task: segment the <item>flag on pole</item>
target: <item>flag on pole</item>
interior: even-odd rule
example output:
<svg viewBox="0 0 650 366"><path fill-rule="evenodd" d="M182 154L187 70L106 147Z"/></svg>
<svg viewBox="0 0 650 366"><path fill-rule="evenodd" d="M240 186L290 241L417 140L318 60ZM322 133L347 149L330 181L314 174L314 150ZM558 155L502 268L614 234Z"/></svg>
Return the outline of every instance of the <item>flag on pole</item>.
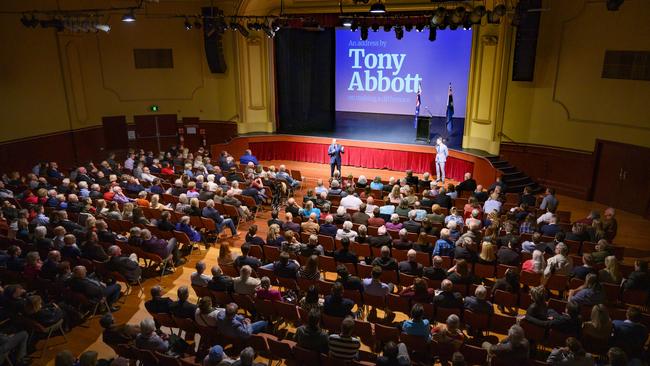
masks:
<svg viewBox="0 0 650 366"><path fill-rule="evenodd" d="M421 86L422 85L418 84L418 88L416 98L415 118L414 119L414 128L417 128L417 122L419 115L420 111L421 99Z"/></svg>
<svg viewBox="0 0 650 366"><path fill-rule="evenodd" d="M451 134L453 127L453 117L454 111L453 100L452 87L450 82L448 92L448 98L446 112L446 126L448 134Z"/></svg>

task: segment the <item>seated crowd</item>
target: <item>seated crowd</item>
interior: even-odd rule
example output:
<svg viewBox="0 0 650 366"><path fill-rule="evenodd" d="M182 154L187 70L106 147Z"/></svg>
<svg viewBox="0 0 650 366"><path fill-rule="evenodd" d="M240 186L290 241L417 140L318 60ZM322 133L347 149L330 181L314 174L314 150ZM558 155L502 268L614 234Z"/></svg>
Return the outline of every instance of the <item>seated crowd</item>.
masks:
<svg viewBox="0 0 650 366"><path fill-rule="evenodd" d="M205 365L228 363L254 363L255 353L245 342L259 337L278 340L274 334L281 323L296 320L300 325L291 337L296 346L345 361L371 357L360 352L363 343L384 352L371 360L379 364L409 364L415 355L413 336L422 338L428 346L427 362L437 359L463 366L472 346L468 340L486 340L484 330L471 323L469 314L506 319L505 339L478 344L488 358L526 363L542 340L525 338L528 330L538 326L547 337L559 332L567 342L555 343L547 362L557 364L601 356L614 366L647 358L647 316L638 309L647 307L650 279L646 261L637 260L633 268L622 265L620 247L613 244L618 226L613 208L570 223L552 189L547 189L543 197L536 197L529 188L513 199L500 179L485 191L468 173L460 184L441 186L426 174L420 179L409 171L404 178L388 180L333 176L328 183L321 180L301 198L293 192L305 184L293 178L284 166L263 168L248 150L238 164L224 151L214 162L203 149L194 154L174 148L164 154L130 152L122 165L112 155L96 167L91 162L64 175L55 163L38 164L28 176L15 173L4 177L0 191L5 236L0 261L5 282L29 282L4 286L1 309L8 322L0 344L16 363L25 362L25 332L17 330L25 319L47 326L61 321L66 329L80 322L84 303L92 312L109 311L102 317L103 339L123 357L122 345L183 358L189 356ZM218 263L206 276L206 264L200 260L189 280L200 301L191 304L188 287L179 287L176 301L162 296L161 287L154 286L145 307L152 316L136 325L116 325L112 316L123 289L116 279L123 278L128 286L139 284L142 276L173 271L198 242L216 238L227 228L237 238L239 225L255 218L262 205L273 201L266 239L257 235L258 225L250 223L240 255L231 258L227 244L221 246ZM202 336L198 346L162 330L164 314L178 327L188 318ZM362 339L357 322L372 322L398 331L396 340ZM292 320L262 310L258 301L290 303L300 316ZM519 326L510 314L518 307L526 310ZM223 351L229 345L239 354L238 360L228 358ZM59 295L42 292L43 283L62 290ZM409 319L395 323L396 312ZM328 281L325 274L335 272L335 282ZM25 287L40 295L26 295Z"/></svg>

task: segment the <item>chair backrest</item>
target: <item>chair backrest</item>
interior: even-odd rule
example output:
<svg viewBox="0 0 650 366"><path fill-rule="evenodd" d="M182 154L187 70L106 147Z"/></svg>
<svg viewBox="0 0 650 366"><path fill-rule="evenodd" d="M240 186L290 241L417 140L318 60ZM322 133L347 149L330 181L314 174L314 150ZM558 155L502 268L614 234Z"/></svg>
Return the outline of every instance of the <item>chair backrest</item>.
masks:
<svg viewBox="0 0 650 366"><path fill-rule="evenodd" d="M293 352L296 364L301 365L306 365L315 366L319 365L320 361L320 353L317 351L312 351L301 347L297 345L293 347Z"/></svg>

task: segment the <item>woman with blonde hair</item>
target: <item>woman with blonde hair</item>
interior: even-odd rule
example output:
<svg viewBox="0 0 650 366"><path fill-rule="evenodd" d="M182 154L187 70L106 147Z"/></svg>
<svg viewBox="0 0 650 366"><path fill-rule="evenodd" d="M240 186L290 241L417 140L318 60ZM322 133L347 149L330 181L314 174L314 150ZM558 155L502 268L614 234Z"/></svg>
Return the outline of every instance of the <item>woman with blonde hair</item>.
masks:
<svg viewBox="0 0 650 366"><path fill-rule="evenodd" d="M607 256L604 262L606 267L599 271L598 275L600 282L615 284L621 284L622 278L619 267L619 264L615 256Z"/></svg>
<svg viewBox="0 0 650 366"><path fill-rule="evenodd" d="M164 210L168 208L158 201L160 201L160 196L157 194L155 194L151 196L150 204L150 208L157 210Z"/></svg>
<svg viewBox="0 0 650 366"><path fill-rule="evenodd" d="M492 242L488 241L483 241L481 245L481 250L479 256L479 263L493 265L496 261L496 253L497 247ZM542 267L542 271L543 269L545 267Z"/></svg>
<svg viewBox="0 0 650 366"><path fill-rule="evenodd" d="M108 210L106 201L103 199L99 199L95 202L96 212L97 214L103 216Z"/></svg>
<svg viewBox="0 0 650 366"><path fill-rule="evenodd" d="M602 304L597 304L592 307L590 320L583 323L582 327L582 335L590 337L607 342L612 334L612 324L607 307Z"/></svg>
<svg viewBox="0 0 650 366"><path fill-rule="evenodd" d="M133 211L134 205L131 203L129 202L124 204L122 214L122 220L132 221L133 217Z"/></svg>
<svg viewBox="0 0 650 366"><path fill-rule="evenodd" d="M402 198L401 196L400 189L399 185L394 185L391 191L388 196L390 203L394 204L398 204L400 203Z"/></svg>
<svg viewBox="0 0 650 366"><path fill-rule="evenodd" d="M269 228L267 235L266 242L267 245L273 246L280 247L282 242L284 241L284 239L280 234L280 229L279 225L275 224L272 224Z"/></svg>

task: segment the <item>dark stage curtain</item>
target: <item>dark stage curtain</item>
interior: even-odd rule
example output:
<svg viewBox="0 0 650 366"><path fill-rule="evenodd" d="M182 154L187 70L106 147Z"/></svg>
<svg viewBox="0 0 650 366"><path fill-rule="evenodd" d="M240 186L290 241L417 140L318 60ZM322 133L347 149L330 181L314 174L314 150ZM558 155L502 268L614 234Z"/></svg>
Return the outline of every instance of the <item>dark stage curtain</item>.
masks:
<svg viewBox="0 0 650 366"><path fill-rule="evenodd" d="M387 169L399 171L410 169L417 173L430 172L435 176L434 154L362 147L350 146L345 146L345 152L342 156L342 165L376 169ZM329 158L327 154L328 144L294 142L251 142L249 145L254 155L260 160L268 161L273 160L283 160L329 164ZM448 157L446 165L446 176L458 181L462 181L465 172L473 172L473 163L453 157ZM343 175L347 174L343 168Z"/></svg>
<svg viewBox="0 0 650 366"><path fill-rule="evenodd" d="M299 29L281 29L275 36L277 91L279 115L279 131L289 133L299 131L315 131L332 130L334 122L334 29L328 29L321 31L307 31Z"/></svg>

